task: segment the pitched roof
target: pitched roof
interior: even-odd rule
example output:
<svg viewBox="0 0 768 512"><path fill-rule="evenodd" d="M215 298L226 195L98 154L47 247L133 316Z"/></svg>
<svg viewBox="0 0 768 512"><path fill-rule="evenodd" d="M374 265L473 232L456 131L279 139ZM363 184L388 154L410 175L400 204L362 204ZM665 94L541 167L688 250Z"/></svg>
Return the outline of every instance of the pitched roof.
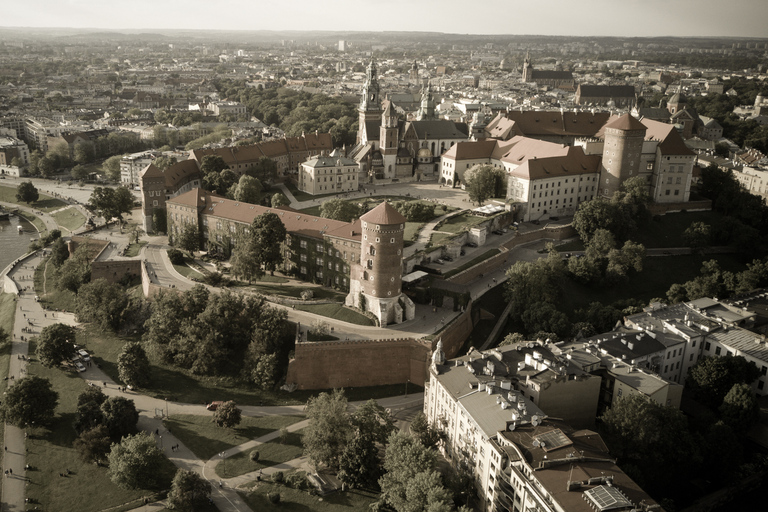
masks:
<svg viewBox="0 0 768 512"><path fill-rule="evenodd" d="M646 131L647 127L642 123L633 117L631 114L627 113L605 125L605 128L615 129L625 131Z"/></svg>
<svg viewBox="0 0 768 512"><path fill-rule="evenodd" d="M506 114L507 118L515 122L515 135L538 136L560 136L593 137L610 118L610 114L606 112L598 112L594 113L586 112L530 111L511 111Z"/></svg>
<svg viewBox="0 0 768 512"><path fill-rule="evenodd" d="M635 88L631 85L590 85L580 84L578 87L577 94L582 98L587 98L594 97L598 98L602 97L621 98L629 97L634 98L635 94Z"/></svg>
<svg viewBox="0 0 768 512"><path fill-rule="evenodd" d="M409 127L413 129L416 136L419 140L426 139L465 139L469 135L466 123L458 123L448 120L420 120L411 121L406 124L406 133Z"/></svg>
<svg viewBox="0 0 768 512"><path fill-rule="evenodd" d="M150 163L147 167L140 172L140 178L162 178L164 175L162 171L157 167Z"/></svg>
<svg viewBox="0 0 768 512"><path fill-rule="evenodd" d="M541 158L536 157L527 159L518 167L509 173L510 175L517 176L525 179L532 180L559 177L577 176L583 174L591 174L599 172L601 157L600 155L585 155L582 148L577 146L570 146L568 149L568 154L564 156L556 156Z"/></svg>
<svg viewBox="0 0 768 512"><path fill-rule="evenodd" d="M351 239L360 239L351 234L354 224L305 214L290 209L265 207L228 199L210 193L202 189L194 189L169 200L167 203L202 208L201 215L209 215L250 225L256 217L265 213L275 213L284 224L288 232L315 238L322 239L325 233L333 232L335 236ZM356 232L360 232L359 227Z"/></svg>
<svg viewBox="0 0 768 512"><path fill-rule="evenodd" d="M178 185L200 176L200 172L196 160L188 159L173 164L166 169L163 173L165 177L165 181L166 187L173 189Z"/></svg>
<svg viewBox="0 0 768 512"><path fill-rule="evenodd" d="M376 224L387 225L401 224L406 222L407 219L386 201L384 201L374 208L360 217L360 220Z"/></svg>

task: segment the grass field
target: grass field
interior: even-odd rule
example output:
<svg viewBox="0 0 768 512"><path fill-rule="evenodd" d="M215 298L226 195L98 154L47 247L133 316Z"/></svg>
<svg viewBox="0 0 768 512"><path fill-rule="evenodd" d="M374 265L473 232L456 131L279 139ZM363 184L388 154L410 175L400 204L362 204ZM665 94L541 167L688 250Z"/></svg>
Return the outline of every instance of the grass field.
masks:
<svg viewBox="0 0 768 512"><path fill-rule="evenodd" d="M67 206L67 203L40 192L38 200L29 205L16 199L16 193L17 189L14 187L0 186L0 201L22 205L26 206L30 206L41 211L48 212Z"/></svg>
<svg viewBox="0 0 768 512"><path fill-rule="evenodd" d="M338 492L322 497L311 495L309 493L284 486L267 482L255 482L248 486L251 490L240 494L252 510L263 512L275 512L279 511L288 512L347 512L369 510L369 505L378 500L378 495L367 491L353 490L342 492ZM279 505L272 504L267 498L267 493L279 492L281 496L281 501Z"/></svg>
<svg viewBox="0 0 768 512"><path fill-rule="evenodd" d="M314 293L313 299L325 299L343 301L347 295L327 288L311 286L301 286L287 285L259 282L249 284L243 282L243 286L250 287L253 291L267 295L275 295L296 298L300 298L303 291L309 289Z"/></svg>
<svg viewBox="0 0 768 512"><path fill-rule="evenodd" d="M55 269L52 264L46 264L45 260L35 271L34 278L34 285L35 291L40 297L40 301L46 308L51 309L65 311L74 311L76 296L73 292L66 290L61 290L56 287Z"/></svg>
<svg viewBox="0 0 768 512"><path fill-rule="evenodd" d="M205 461L209 459L218 453L263 436L302 420L303 416L279 416L243 417L241 422L236 428L225 428L216 426L211 416L184 415L182 414L174 415L171 410L171 416L164 421L165 426L188 448L194 452L197 457Z"/></svg>
<svg viewBox="0 0 768 512"><path fill-rule="evenodd" d="M217 475L222 478L230 478L242 475L250 472L280 464L301 457L303 453L302 437L300 432L290 432L284 442L277 438L248 450L227 458L218 463L216 470ZM249 455L254 451L259 451L259 462L252 462Z"/></svg>
<svg viewBox="0 0 768 512"><path fill-rule="evenodd" d="M142 247L146 246L148 242L144 241L140 241L139 243L130 243L127 248L125 255L127 257L133 257L138 256Z"/></svg>
<svg viewBox="0 0 768 512"><path fill-rule="evenodd" d="M332 196L336 196L337 193L324 194L312 195L305 192L301 191L291 182L286 181L285 184L288 189L293 195L296 200L301 202L310 200L315 199ZM282 192L281 190L278 191Z"/></svg>
<svg viewBox="0 0 768 512"><path fill-rule="evenodd" d="M185 264L179 265L174 264L173 266L176 271L183 276L192 279L190 278L202 279L204 275L189 266L186 263L187 260L185 260Z"/></svg>
<svg viewBox="0 0 768 512"><path fill-rule="evenodd" d="M13 331L13 327L16 309L16 296L13 294L0 293L0 328L9 335L9 341L0 344L0 375L3 379L0 383L0 393L4 393L7 386L6 379L8 375L9 369L11 346L10 336ZM0 436L4 435L4 423L0 422Z"/></svg>
<svg viewBox="0 0 768 512"><path fill-rule="evenodd" d="M152 493L142 490L125 490L112 483L106 468L82 461L72 444L77 436L73 426L76 413L77 397L88 386L76 373L55 368L51 369L41 366L33 357L28 374L48 378L60 396L54 420L48 429L38 428L32 430L26 444L28 449L27 462L34 469L28 472L27 497L37 501L41 510L54 510L62 512L81 512L98 511L125 504L130 504L120 510L128 510L140 506L135 500ZM162 469L166 486L168 486L175 470L170 462ZM68 469L74 474L65 478L58 475ZM30 345L30 353L34 354L34 346Z"/></svg>
<svg viewBox="0 0 768 512"><path fill-rule="evenodd" d="M447 218L438 225L437 230L445 232L457 233L468 230L472 227L488 220L493 217L485 217L473 215L468 212L465 212L460 214Z"/></svg>
<svg viewBox="0 0 768 512"><path fill-rule="evenodd" d="M30 213L26 212L19 211L18 215L22 217L29 222L32 223L37 230L40 236L44 236L47 232L46 226L42 220L38 217Z"/></svg>
<svg viewBox="0 0 768 512"><path fill-rule="evenodd" d="M52 217L58 225L70 231L74 231L84 225L87 219L80 211L75 208L68 208L68 209L51 214Z"/></svg>
<svg viewBox="0 0 768 512"><path fill-rule="evenodd" d="M367 326L374 325L371 319L355 311L340 304L319 304L315 305L297 305L296 309L302 310L324 316L334 319L354 324Z"/></svg>
<svg viewBox="0 0 768 512"><path fill-rule="evenodd" d="M430 238L430 244L433 246L439 245L442 242L455 236L455 233L433 232Z"/></svg>

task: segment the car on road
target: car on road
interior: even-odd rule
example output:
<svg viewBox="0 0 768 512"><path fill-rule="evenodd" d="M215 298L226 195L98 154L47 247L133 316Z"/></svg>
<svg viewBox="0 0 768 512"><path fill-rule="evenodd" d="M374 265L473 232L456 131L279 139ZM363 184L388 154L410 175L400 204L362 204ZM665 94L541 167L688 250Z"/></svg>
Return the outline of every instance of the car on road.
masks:
<svg viewBox="0 0 768 512"><path fill-rule="evenodd" d="M216 411L218 407L224 403L224 401L212 401L211 403L206 406L206 409L210 411Z"/></svg>
<svg viewBox="0 0 768 512"><path fill-rule="evenodd" d="M439 258L434 261L434 262L440 265L443 265L445 262L441 259Z"/></svg>
<svg viewBox="0 0 768 512"><path fill-rule="evenodd" d="M474 242L468 242L464 245L474 248L478 247L476 246L478 245Z"/></svg>
<svg viewBox="0 0 768 512"><path fill-rule="evenodd" d="M86 367L85 366L81 361L77 360L78 361L74 361L74 365L78 372L84 372L86 371Z"/></svg>
<svg viewBox="0 0 768 512"><path fill-rule="evenodd" d="M80 349L79 351L78 349L78 354L81 358L83 361L88 362L91 360L90 354L85 350L84 349Z"/></svg>

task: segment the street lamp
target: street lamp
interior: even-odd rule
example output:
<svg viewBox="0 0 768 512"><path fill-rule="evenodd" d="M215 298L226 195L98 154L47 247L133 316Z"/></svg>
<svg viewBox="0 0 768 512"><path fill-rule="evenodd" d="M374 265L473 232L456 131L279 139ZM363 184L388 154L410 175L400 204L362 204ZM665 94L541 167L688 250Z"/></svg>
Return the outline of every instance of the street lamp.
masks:
<svg viewBox="0 0 768 512"><path fill-rule="evenodd" d="M407 397L407 390L409 382L410 382L408 378L405 385L405 394Z"/></svg>

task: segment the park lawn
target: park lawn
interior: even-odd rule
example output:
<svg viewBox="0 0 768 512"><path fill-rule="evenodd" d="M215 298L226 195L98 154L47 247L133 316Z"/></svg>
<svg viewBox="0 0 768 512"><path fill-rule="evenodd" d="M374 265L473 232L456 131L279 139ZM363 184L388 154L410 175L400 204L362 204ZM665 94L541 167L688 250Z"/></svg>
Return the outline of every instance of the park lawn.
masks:
<svg viewBox="0 0 768 512"><path fill-rule="evenodd" d="M227 458L218 463L215 469L218 476L222 478L231 478L293 460L302 456L304 452L301 432L289 432L285 443L281 442L279 438L274 439L248 450ZM255 451L259 452L259 462L252 462L249 455Z"/></svg>
<svg viewBox="0 0 768 512"><path fill-rule="evenodd" d="M153 493L143 490L125 490L112 483L109 477L107 468L84 462L72 445L77 436L72 423L76 420L77 396L87 388L87 384L76 372L58 368L44 368L33 355L29 368L29 374L49 379L53 388L60 396L54 419L48 429L40 428L29 430L27 462L34 469L26 473L30 481L27 488L27 497L38 501L41 510L55 510L61 512L85 512L102 510L133 502L126 510L140 506L137 499ZM174 470L170 461L162 470L165 478L164 487L169 487ZM68 469L74 474L63 479L58 475ZM34 344L30 344L30 354L34 354Z"/></svg>
<svg viewBox="0 0 768 512"><path fill-rule="evenodd" d="M75 208L69 208L52 214L51 213L52 218L56 221L58 225L70 231L74 231L84 225L87 219L80 211Z"/></svg>
<svg viewBox="0 0 768 512"><path fill-rule="evenodd" d="M304 512L308 511L319 512L347 512L368 510L370 505L378 500L378 494L356 489L342 492L338 492L322 497L310 494L304 491L293 489L286 486L264 481L259 482L255 481L245 486L250 490L239 494L252 510L263 512ZM277 505L271 503L267 497L267 493L279 492L281 496L281 502Z"/></svg>
<svg viewBox="0 0 768 512"><path fill-rule="evenodd" d="M346 295L342 293L326 288L314 286L301 286L274 284L266 283L262 285L263 281L250 283L250 285L243 283L253 289L253 291L267 295L285 296L295 298L300 298L302 292L309 289L313 292L313 300L326 300L324 299L344 301Z"/></svg>
<svg viewBox="0 0 768 512"><path fill-rule="evenodd" d="M332 196L336 196L338 193L321 194L315 195L309 194L305 192L299 190L292 182L286 181L285 184L288 189L293 195L296 200L300 202L307 201L320 198ZM282 189L277 191L282 192Z"/></svg>
<svg viewBox="0 0 768 512"><path fill-rule="evenodd" d="M0 383L0 393L4 392L7 386L7 382L5 379L8 375L10 362L11 344L10 338L13 328L16 310L16 295L7 293L0 293L0 329L9 334L9 341L4 343L0 344L0 375L3 379ZM4 423L0 421L0 436L4 435Z"/></svg>
<svg viewBox="0 0 768 512"><path fill-rule="evenodd" d="M55 281L55 269L53 265L48 263L50 259L45 259L43 263L36 268L34 275L34 285L35 293L40 296L40 301L45 308L60 311L66 311L73 312L75 307L76 295L72 292L68 290L62 290L57 287Z"/></svg>
<svg viewBox="0 0 768 512"><path fill-rule="evenodd" d="M500 252L498 249L491 249L476 257L456 268L449 271L444 274L445 278L455 275L480 263L496 255Z"/></svg>
<svg viewBox="0 0 768 512"><path fill-rule="evenodd" d="M286 427L304 419L303 416L282 416L242 417L242 421L237 427L231 428L218 427L212 420L212 416L174 414L171 410L171 415L164 421L164 425L188 448L199 458L205 462L218 453L266 435L281 428Z"/></svg>
<svg viewBox="0 0 768 512"><path fill-rule="evenodd" d="M146 241L141 241L138 243L130 243L127 248L125 255L127 257L135 257L139 255L141 248L147 245L149 243Z"/></svg>
<svg viewBox="0 0 768 512"><path fill-rule="evenodd" d="M41 211L48 212L62 208L68 205L67 203L40 192L38 200L30 205L26 203L18 201L16 198L17 187L0 186L0 201L22 205L26 206L30 206Z"/></svg>
<svg viewBox="0 0 768 512"><path fill-rule="evenodd" d="M315 205L317 206L313 206L300 210L303 214L308 215L319 217L320 217L320 213L321 205Z"/></svg>
<svg viewBox="0 0 768 512"><path fill-rule="evenodd" d="M422 222L417 222L407 221L405 225L404 236L404 241L415 241L417 238L419 233L426 223Z"/></svg>
<svg viewBox="0 0 768 512"><path fill-rule="evenodd" d="M701 211L699 212L681 212L668 214L658 217L640 230L632 239L650 248L686 247L687 245L683 239L683 232L694 222L703 222L710 225L714 225L720 221L723 217L718 213L710 211Z"/></svg>
<svg viewBox="0 0 768 512"><path fill-rule="evenodd" d="M635 298L645 303L654 298L664 298L671 285L675 283L683 283L700 275L700 270L703 262L713 259L717 260L722 270L741 271L747 267L743 264L736 255L722 254L720 255L685 255L658 257L646 257L644 261L644 269L641 273L632 275L627 282L618 286L607 288L591 287L568 280L563 281L563 302L561 310L572 317L574 310L587 307L591 302L599 301L606 306L617 301Z"/></svg>
<svg viewBox="0 0 768 512"><path fill-rule="evenodd" d="M435 246L440 245L443 241L447 240L455 236L455 233L439 232L433 232L430 238L430 245Z"/></svg>
<svg viewBox="0 0 768 512"><path fill-rule="evenodd" d="M439 231L457 233L464 231L468 231L471 227L482 223L492 218L493 217L486 217L473 215L468 212L464 212L453 216L446 219L439 224L437 228Z"/></svg>
<svg viewBox="0 0 768 512"><path fill-rule="evenodd" d="M190 279L194 278L197 279L201 279L204 277L203 274L192 268L187 264L187 260L185 260L185 264L181 265L173 264L174 269L180 274L185 277Z"/></svg>
<svg viewBox="0 0 768 512"><path fill-rule="evenodd" d="M47 232L47 228L44 222L38 217L30 213L19 210L17 214L22 217L33 225L36 229L41 237L45 236Z"/></svg>
<svg viewBox="0 0 768 512"><path fill-rule="evenodd" d="M297 309L328 317L337 320L364 326L375 325L370 318L340 304L316 304L314 305L297 305L296 308Z"/></svg>

